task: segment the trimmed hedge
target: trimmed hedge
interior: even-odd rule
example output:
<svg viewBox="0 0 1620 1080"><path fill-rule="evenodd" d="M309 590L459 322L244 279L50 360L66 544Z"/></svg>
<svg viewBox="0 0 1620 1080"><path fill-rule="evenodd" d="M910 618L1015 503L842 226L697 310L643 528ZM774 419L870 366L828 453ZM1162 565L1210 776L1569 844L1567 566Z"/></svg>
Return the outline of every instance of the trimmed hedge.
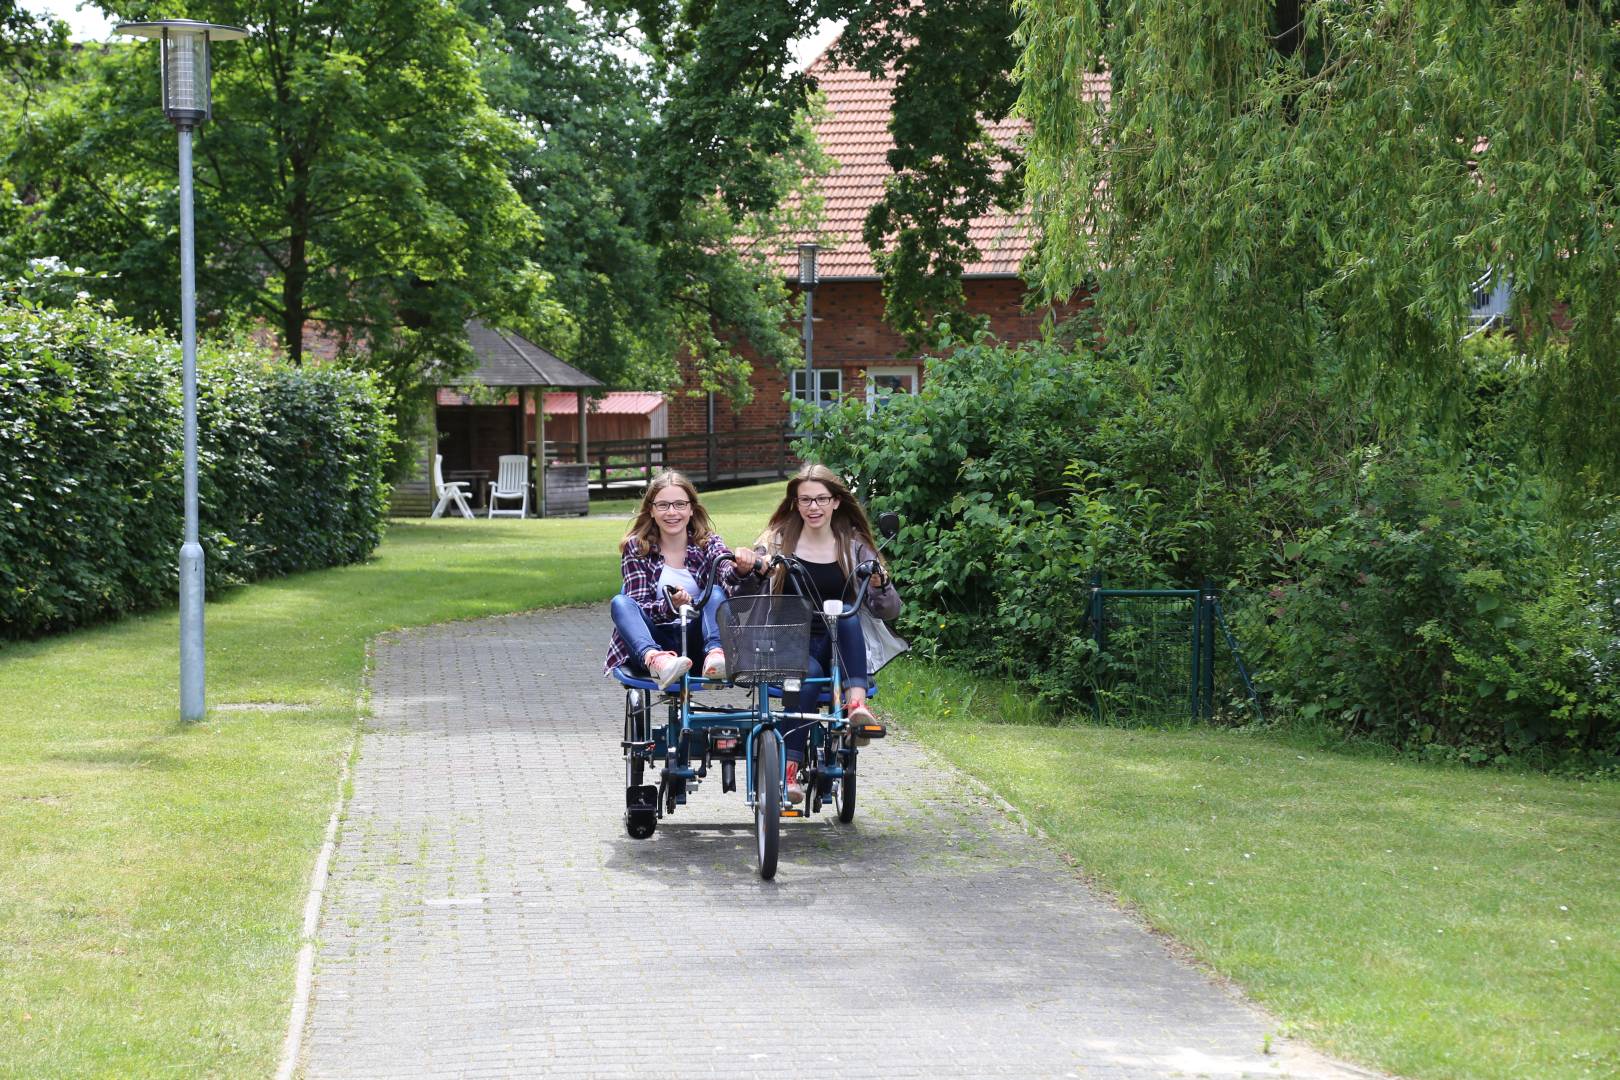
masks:
<svg viewBox="0 0 1620 1080"><path fill-rule="evenodd" d="M81 303L69 310L41 308L12 299L0 304L0 639L37 636L173 602L176 594L178 548L183 527L181 394L178 346ZM359 561L380 543L385 522L390 429L380 388L369 374L330 369L289 367L248 352L205 348L199 356L199 514L210 595L228 584Z"/></svg>

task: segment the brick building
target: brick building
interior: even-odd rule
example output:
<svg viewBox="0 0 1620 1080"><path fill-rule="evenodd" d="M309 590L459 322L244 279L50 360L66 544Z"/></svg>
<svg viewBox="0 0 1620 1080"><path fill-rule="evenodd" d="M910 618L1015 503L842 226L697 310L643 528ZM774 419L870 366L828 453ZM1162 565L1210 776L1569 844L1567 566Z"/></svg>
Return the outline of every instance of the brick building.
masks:
<svg viewBox="0 0 1620 1080"><path fill-rule="evenodd" d="M882 283L860 232L868 210L881 196L889 170L887 155L893 144L889 126L894 78L873 79L861 72L833 67L825 53L810 68L826 97L826 114L815 130L822 147L836 164L822 184L825 212L819 234L791 239L777 258L783 274L796 290L797 256L792 246L799 240L820 240L819 283L814 296L813 362L822 400L837 396L873 399L882 393L915 393L922 379L922 358L908 354L903 337L883 321ZM1016 271L1031 247L1024 215L991 211L969 227L981 258L964 268L963 288L969 311L988 316L992 332L1006 342L1037 337L1044 313L1024 309L1028 289ZM786 373L769 362L755 361L753 402L739 410L712 395L673 394L669 407L669 435L734 435L781 427L789 422L788 394L803 399L811 395L803 369ZM1009 120L995 126L995 136L1011 141L1020 131L1020 122ZM688 387L697 384L690 366L682 367Z"/></svg>

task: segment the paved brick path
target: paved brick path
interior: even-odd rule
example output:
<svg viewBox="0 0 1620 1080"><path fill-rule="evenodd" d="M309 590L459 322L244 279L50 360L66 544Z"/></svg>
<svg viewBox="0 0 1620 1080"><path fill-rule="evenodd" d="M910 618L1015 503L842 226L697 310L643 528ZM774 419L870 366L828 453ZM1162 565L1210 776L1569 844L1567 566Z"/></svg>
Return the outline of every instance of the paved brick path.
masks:
<svg viewBox="0 0 1620 1080"><path fill-rule="evenodd" d="M740 796L720 794L717 775L649 841L631 841L622 830L621 693L598 674L608 630L605 611L578 609L410 631L379 643L374 680L374 726L364 737L324 910L303 1069L308 1077L930 1077L1364 1076L1277 1039L1269 1056L1260 1051L1274 1025L1168 954L1159 941L1089 893L1051 852L905 737L892 737L864 756L857 822L785 822L778 880L762 883L754 872L751 822Z"/></svg>

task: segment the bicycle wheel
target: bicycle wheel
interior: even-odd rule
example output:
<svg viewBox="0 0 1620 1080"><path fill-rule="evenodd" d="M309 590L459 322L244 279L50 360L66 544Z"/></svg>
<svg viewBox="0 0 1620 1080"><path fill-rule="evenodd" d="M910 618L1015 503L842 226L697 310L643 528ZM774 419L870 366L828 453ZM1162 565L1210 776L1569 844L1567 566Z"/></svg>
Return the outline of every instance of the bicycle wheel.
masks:
<svg viewBox="0 0 1620 1080"><path fill-rule="evenodd" d="M646 692L629 688L626 692L626 706L624 736L626 742L647 740L650 727L650 704L646 699ZM644 761L633 751L626 747L626 787L639 786L644 783Z"/></svg>
<svg viewBox="0 0 1620 1080"><path fill-rule="evenodd" d="M766 880L773 879L777 869L782 789L781 784L781 738L773 729L760 733L754 752L755 825L759 875Z"/></svg>
<svg viewBox="0 0 1620 1080"><path fill-rule="evenodd" d="M852 748L848 754L848 759L844 767L844 775L838 784L835 797L838 821L848 825L855 817L857 790L856 753Z"/></svg>

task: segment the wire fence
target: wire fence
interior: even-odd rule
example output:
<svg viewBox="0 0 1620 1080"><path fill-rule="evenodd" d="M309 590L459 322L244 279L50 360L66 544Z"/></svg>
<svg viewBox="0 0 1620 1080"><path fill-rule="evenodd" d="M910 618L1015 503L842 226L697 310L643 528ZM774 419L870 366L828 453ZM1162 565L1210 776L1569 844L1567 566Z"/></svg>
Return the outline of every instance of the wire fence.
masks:
<svg viewBox="0 0 1620 1080"><path fill-rule="evenodd" d="M1100 575L1093 577L1089 626L1098 654L1097 679L1092 693L1097 718L1135 723L1260 719L1264 715L1237 643L1226 622L1218 591L1208 585L1200 589L1104 589Z"/></svg>

